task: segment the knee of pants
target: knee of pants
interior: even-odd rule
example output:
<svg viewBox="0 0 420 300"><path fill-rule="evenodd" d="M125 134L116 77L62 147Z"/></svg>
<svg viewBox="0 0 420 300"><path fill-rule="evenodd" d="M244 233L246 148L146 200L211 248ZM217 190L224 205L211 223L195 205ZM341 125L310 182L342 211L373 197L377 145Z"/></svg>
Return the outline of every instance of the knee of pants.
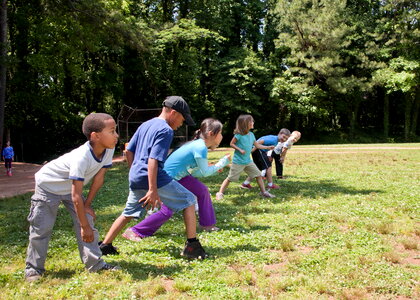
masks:
<svg viewBox="0 0 420 300"><path fill-rule="evenodd" d="M33 201L31 204L31 208L27 219L30 225L30 229L32 233L35 233L38 238L42 238L46 236L50 235L53 229L56 217L56 214L53 212L51 210L47 203L42 201Z"/></svg>
<svg viewBox="0 0 420 300"><path fill-rule="evenodd" d="M160 211L160 213L167 217L167 218L171 218L173 214L173 211L168 207L164 205L162 205Z"/></svg>
<svg viewBox="0 0 420 300"><path fill-rule="evenodd" d="M197 198L197 200L198 202L209 199L210 197L209 190L207 186L203 185L202 189L200 189L200 191L196 194Z"/></svg>

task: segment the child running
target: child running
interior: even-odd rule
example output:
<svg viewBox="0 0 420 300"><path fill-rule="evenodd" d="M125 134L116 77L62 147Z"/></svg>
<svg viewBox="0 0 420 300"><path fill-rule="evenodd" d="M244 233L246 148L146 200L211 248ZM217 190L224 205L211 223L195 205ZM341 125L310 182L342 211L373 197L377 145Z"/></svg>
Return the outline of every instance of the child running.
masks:
<svg viewBox="0 0 420 300"><path fill-rule="evenodd" d="M6 176L12 176L12 163L14 156L14 151L12 145L11 147L9 140L6 144L6 147L3 149L2 154L5 164L6 172Z"/></svg>
<svg viewBox="0 0 420 300"><path fill-rule="evenodd" d="M260 189L260 195L267 198L274 198L275 196L265 190L264 184L262 179L261 172L252 160L251 161L250 155L253 145L258 149L266 149L270 150L274 148L274 146L265 146L257 143L254 134L250 130L254 128L254 120L251 115L245 114L239 116L236 122L236 127L234 131L234 136L230 142L230 146L235 149L231 168L227 177L223 182L218 193L216 195L216 199L219 200L223 199L225 190L232 181L238 181L242 171L245 171L249 178L256 178L258 184Z"/></svg>
<svg viewBox="0 0 420 300"><path fill-rule="evenodd" d="M208 188L195 177L204 177L212 175L227 165L230 161L230 155L226 155L218 161L215 165L209 166L207 157L208 153L208 149L213 150L218 147L222 139L222 125L220 121L212 118L207 118L201 122L200 129L196 131L193 141L184 145L172 153L165 162L164 169L167 173L197 197L199 218L199 223L202 229L206 231L215 231L219 229L215 227L216 221L215 213ZM133 241L139 241L143 238L151 236L167 221L172 217L173 211L162 203L161 209L145 219L138 224L126 230L122 236Z"/></svg>
<svg viewBox="0 0 420 300"><path fill-rule="evenodd" d="M174 212L183 211L187 240L182 255L190 259L205 259L207 255L196 236L196 222L195 209L196 197L188 190L170 176L163 168L175 130L181 126L185 120L188 125L194 125L187 102L181 96L171 96L164 99L162 111L159 116L143 123L137 130L128 145L126 155L127 161L130 167L129 178L129 193L124 211L113 223L100 247L104 255L118 253L112 242L118 234L132 218L138 218L143 215L148 207L154 208L160 206L162 202Z"/></svg>
<svg viewBox="0 0 420 300"><path fill-rule="evenodd" d="M103 270L116 270L120 267L107 264L101 258L102 253L98 245L98 232L94 227L95 214L91 206L93 199L103 184L106 171L111 166L115 146L118 140L115 121L110 115L102 113L92 113L85 118L82 126L84 135L89 139L85 144L70 152L44 165L35 175L35 192L31 199L31 206L28 220L30 225L29 232L29 242L26 261L25 277L27 281L39 280L45 271L45 264L49 242L57 215L58 208L61 201L69 212L72 218L77 239L80 257L88 270L92 272ZM82 196L83 188L92 178L92 183L86 199Z"/></svg>

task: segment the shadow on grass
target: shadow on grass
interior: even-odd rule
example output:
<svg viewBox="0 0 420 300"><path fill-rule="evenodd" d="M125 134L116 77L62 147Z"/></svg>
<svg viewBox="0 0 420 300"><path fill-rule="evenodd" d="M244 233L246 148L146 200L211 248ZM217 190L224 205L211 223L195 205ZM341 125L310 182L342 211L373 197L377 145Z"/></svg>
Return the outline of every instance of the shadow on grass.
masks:
<svg viewBox="0 0 420 300"><path fill-rule="evenodd" d="M382 193L382 190L374 189L360 189L342 186L338 184L333 180L307 181L300 181L286 180L281 182L280 189L270 190L270 193L274 194L276 198L269 199L274 202L279 202L279 197L283 201L288 201L296 197L300 197L315 198L324 197L324 198L339 194L348 195L367 195L373 193ZM265 199L260 196L258 187L255 187L251 190L243 190L231 183L232 187L227 190L225 194L226 198L232 201L235 205L244 206L249 204L256 199ZM215 195L215 189L211 190ZM217 203L223 203L223 201L219 202L215 201Z"/></svg>
<svg viewBox="0 0 420 300"><path fill-rule="evenodd" d="M71 279L76 273L77 272L66 269L62 269L58 271L53 271L47 270L46 273L47 277L50 277L56 279Z"/></svg>

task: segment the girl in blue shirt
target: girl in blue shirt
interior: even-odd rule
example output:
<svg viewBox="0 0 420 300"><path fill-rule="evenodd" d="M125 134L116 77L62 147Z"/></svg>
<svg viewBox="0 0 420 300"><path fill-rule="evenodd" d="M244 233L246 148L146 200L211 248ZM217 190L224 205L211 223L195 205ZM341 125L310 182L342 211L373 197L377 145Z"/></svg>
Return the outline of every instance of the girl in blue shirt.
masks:
<svg viewBox="0 0 420 300"><path fill-rule="evenodd" d="M200 129L196 132L194 140L184 145L172 153L165 162L164 169L169 175L190 191L196 196L199 210L199 223L203 230L210 231L217 230L215 213L208 188L196 178L209 176L214 174L228 164L230 160L230 155L226 155L221 159L215 165L209 166L207 157L209 149L213 150L218 147L222 139L222 125L220 121L212 118L207 118L201 124ZM173 211L162 203L161 209L136 225L128 229L123 233L123 237L133 241L138 241L145 237L151 236L168 220L172 217Z"/></svg>
<svg viewBox="0 0 420 300"><path fill-rule="evenodd" d="M257 142L254 135L250 130L254 128L254 120L250 114L246 114L239 116L236 122L236 127L234 131L234 136L230 142L230 146L235 149L231 168L227 177L222 184L219 191L216 195L216 199L219 200L223 199L224 192L229 185L231 181L238 181L241 173L245 171L249 178L256 178L256 179L261 191L260 195L269 198L274 198L275 196L266 191L264 185L260 171L250 157L251 151L254 145L258 149L265 149L272 150L275 146L265 146Z"/></svg>

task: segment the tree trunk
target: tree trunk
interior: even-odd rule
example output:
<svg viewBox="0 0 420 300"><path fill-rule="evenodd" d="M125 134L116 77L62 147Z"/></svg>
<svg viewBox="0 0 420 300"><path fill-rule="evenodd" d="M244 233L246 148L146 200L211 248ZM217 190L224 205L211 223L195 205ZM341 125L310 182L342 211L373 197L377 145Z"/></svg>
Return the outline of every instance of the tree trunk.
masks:
<svg viewBox="0 0 420 300"><path fill-rule="evenodd" d="M417 136L416 135L417 129L417 122L419 117L420 105L420 87L418 87L417 86L414 100L415 101L414 103L412 119L410 131L410 135L413 137Z"/></svg>
<svg viewBox="0 0 420 300"><path fill-rule="evenodd" d="M385 91L384 100L384 105L383 110L384 108L383 117L383 133L385 138L388 138L389 136L389 93L388 95Z"/></svg>
<svg viewBox="0 0 420 300"><path fill-rule="evenodd" d="M405 141L408 141L409 139L410 129L411 117L412 105L411 96L408 92L405 96L405 116L404 133L404 137Z"/></svg>
<svg viewBox="0 0 420 300"><path fill-rule="evenodd" d="M2 0L0 10L0 151L2 148L3 143L4 123L4 117L6 93L6 72L7 50L7 0Z"/></svg>
<svg viewBox="0 0 420 300"><path fill-rule="evenodd" d="M357 119L360 103L359 99L353 99L353 105L351 105L352 111L351 109L350 116L350 122L349 135L351 139L354 139L355 135L355 131L357 124Z"/></svg>

